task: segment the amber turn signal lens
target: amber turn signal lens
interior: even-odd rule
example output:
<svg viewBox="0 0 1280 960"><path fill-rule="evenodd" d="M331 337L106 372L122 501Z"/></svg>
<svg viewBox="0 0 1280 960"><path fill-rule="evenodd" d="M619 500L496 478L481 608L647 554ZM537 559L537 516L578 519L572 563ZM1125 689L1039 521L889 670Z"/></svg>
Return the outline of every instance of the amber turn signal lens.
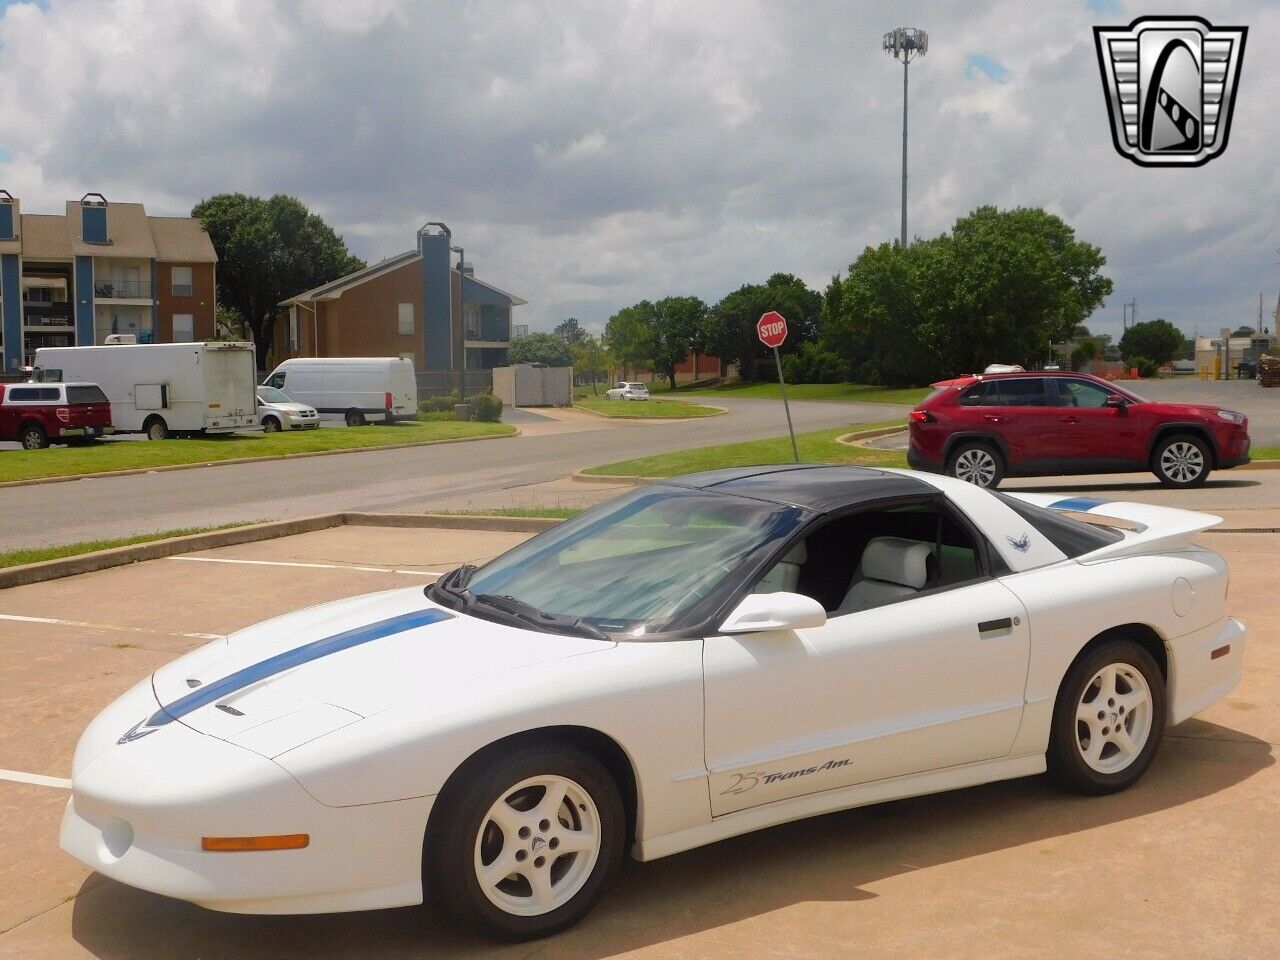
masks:
<svg viewBox="0 0 1280 960"><path fill-rule="evenodd" d="M1227 655L1231 649L1230 645L1226 645L1213 650L1210 655L1210 659L1214 660Z"/></svg>
<svg viewBox="0 0 1280 960"><path fill-rule="evenodd" d="M309 834L301 834L239 837L202 837L202 850L212 852L234 852L300 849L309 846Z"/></svg>

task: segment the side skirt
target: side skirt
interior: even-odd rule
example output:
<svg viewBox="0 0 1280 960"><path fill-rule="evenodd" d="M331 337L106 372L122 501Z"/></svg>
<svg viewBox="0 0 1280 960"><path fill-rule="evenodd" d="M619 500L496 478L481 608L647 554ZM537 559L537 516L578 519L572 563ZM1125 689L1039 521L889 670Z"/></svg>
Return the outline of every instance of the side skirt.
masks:
<svg viewBox="0 0 1280 960"><path fill-rule="evenodd" d="M1047 770L1044 754L1030 754L957 766L857 785L794 798L719 816L704 824L656 837L639 840L633 846L633 857L642 861L657 859L749 832L805 818L887 801L963 788L996 781L1040 774Z"/></svg>

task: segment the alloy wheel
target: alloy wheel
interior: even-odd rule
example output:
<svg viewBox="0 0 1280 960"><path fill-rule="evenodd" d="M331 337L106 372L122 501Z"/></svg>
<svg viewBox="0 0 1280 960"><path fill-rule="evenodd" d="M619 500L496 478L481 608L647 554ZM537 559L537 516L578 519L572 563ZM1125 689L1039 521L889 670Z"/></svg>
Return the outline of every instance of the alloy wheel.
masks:
<svg viewBox="0 0 1280 960"><path fill-rule="evenodd" d="M1164 476L1177 483L1187 483L1196 480L1205 470L1205 458L1203 452L1194 444L1187 441L1175 441L1167 446L1162 452L1160 458L1160 469Z"/></svg>
<svg viewBox="0 0 1280 960"><path fill-rule="evenodd" d="M1077 746L1086 764L1095 771L1106 774L1117 773L1129 767L1138 757L1147 743L1152 729L1152 695L1146 679L1136 667L1126 663L1112 663L1099 670L1086 686L1076 710L1076 726Z"/></svg>
<svg viewBox="0 0 1280 960"><path fill-rule="evenodd" d="M954 469L954 475L959 479L983 487L987 487L991 485L995 477L997 468L993 455L988 451L982 448L973 448L964 451L956 458Z"/></svg>
<svg viewBox="0 0 1280 960"><path fill-rule="evenodd" d="M474 846L474 867L481 890L494 905L507 913L520 916L536 916L551 912L571 901L589 879L601 851L601 818L594 800L578 783L557 774L529 778L515 785L492 804L482 821Z"/></svg>

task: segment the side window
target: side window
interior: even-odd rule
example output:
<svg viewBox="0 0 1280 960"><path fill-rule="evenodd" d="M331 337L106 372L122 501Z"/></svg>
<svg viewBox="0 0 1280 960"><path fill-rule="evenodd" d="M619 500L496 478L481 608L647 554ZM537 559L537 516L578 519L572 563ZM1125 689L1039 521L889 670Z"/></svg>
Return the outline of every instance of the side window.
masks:
<svg viewBox="0 0 1280 960"><path fill-rule="evenodd" d="M1030 378L1019 377L1006 379L998 382L1002 406L1048 406L1049 402L1046 393L1046 384L1043 378L1034 377Z"/></svg>
<svg viewBox="0 0 1280 960"><path fill-rule="evenodd" d="M7 393L7 397L9 401L14 403L29 402L37 398L38 392L36 388L27 387L23 388L10 388Z"/></svg>
<svg viewBox="0 0 1280 960"><path fill-rule="evenodd" d="M268 385L281 390L284 386L286 375L284 372L273 374L267 381Z"/></svg>
<svg viewBox="0 0 1280 960"><path fill-rule="evenodd" d="M1058 406L1100 408L1105 406L1109 392L1100 386L1089 381L1074 379L1058 379L1056 383L1058 390Z"/></svg>
<svg viewBox="0 0 1280 960"><path fill-rule="evenodd" d="M994 382L984 382L972 386L962 394L958 401L959 405L966 406L987 406L996 405L999 401L997 392L998 384Z"/></svg>
<svg viewBox="0 0 1280 960"><path fill-rule="evenodd" d="M844 615L907 599L926 591L958 586L987 576L982 549L967 525L960 522L946 506L923 504L884 510L866 511L834 519L811 531L802 541L794 545L758 580L753 593L796 592L818 600L830 616Z"/></svg>

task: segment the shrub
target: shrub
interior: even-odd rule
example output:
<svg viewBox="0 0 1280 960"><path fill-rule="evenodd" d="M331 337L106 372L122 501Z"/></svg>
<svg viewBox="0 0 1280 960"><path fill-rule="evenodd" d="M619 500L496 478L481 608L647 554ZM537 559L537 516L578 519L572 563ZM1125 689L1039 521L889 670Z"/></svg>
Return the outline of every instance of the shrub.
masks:
<svg viewBox="0 0 1280 960"><path fill-rule="evenodd" d="M788 382L801 383L836 383L847 382L852 379L852 372L848 363L836 353L813 342L805 342L797 352L782 357L783 372Z"/></svg>
<svg viewBox="0 0 1280 960"><path fill-rule="evenodd" d="M450 394L430 397L419 403L419 410L423 412L452 412L454 405L460 402L457 391L450 392Z"/></svg>
<svg viewBox="0 0 1280 960"><path fill-rule="evenodd" d="M1148 357L1144 356L1132 356L1125 358L1124 364L1128 368L1137 368L1140 377L1145 378L1151 378L1157 376L1159 371L1159 366L1155 361Z"/></svg>
<svg viewBox="0 0 1280 960"><path fill-rule="evenodd" d="M503 409L503 400L489 393L473 395L468 401L472 407L472 415L475 420L486 422L496 422L500 420Z"/></svg>

